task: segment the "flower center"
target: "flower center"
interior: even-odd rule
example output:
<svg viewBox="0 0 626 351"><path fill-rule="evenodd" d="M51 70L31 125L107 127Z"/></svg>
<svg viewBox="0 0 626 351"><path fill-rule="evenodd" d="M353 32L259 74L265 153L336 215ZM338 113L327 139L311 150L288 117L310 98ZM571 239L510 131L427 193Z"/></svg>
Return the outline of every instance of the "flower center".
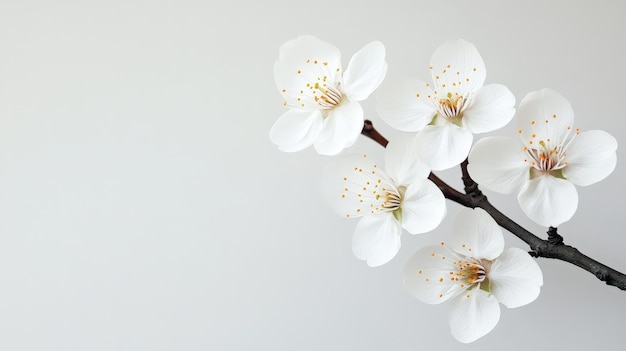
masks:
<svg viewBox="0 0 626 351"><path fill-rule="evenodd" d="M382 215L391 212L399 221L402 215L401 211L402 200L407 187L394 185L396 183L374 164L371 165L363 165L354 167L351 172L345 175L343 179L345 186L341 195L341 198L356 205L354 209L347 213L345 217L360 216L365 214L378 215Z"/></svg>
<svg viewBox="0 0 626 351"><path fill-rule="evenodd" d="M340 103L342 99L342 94L337 87L329 86L325 83L321 84L317 81L312 87L312 92L314 101L320 106L324 109L332 109Z"/></svg>
<svg viewBox="0 0 626 351"><path fill-rule="evenodd" d="M486 273L484 267L478 262L467 262L463 263L459 263L459 270L458 275L464 279L468 284L473 284L482 282L486 278Z"/></svg>
<svg viewBox="0 0 626 351"><path fill-rule="evenodd" d="M547 174L552 175L556 177L563 178L562 171L568 164L566 160L568 147L579 133L579 129L575 129L574 134L571 126L567 126L564 132L560 133L555 133L549 129L549 120L545 121L547 131L544 138L537 138L535 131L535 121L531 121L531 129L530 140L524 140L522 135L522 140L524 144L523 150L526 155L524 162L529 164L531 168L531 179ZM523 132L520 128L517 132L521 135ZM554 134L553 138L547 137Z"/></svg>
<svg viewBox="0 0 626 351"><path fill-rule="evenodd" d="M457 263L459 269L456 274L457 278L466 284L468 290L477 287L488 292L490 291L490 286L488 278L488 272L491 267L492 262L485 259L478 260L470 259L470 261L459 260Z"/></svg>
<svg viewBox="0 0 626 351"><path fill-rule="evenodd" d="M453 120L462 118L462 113L467 106L465 98L457 93L448 92L445 98L439 98L438 102L439 104L439 111L445 118L449 120Z"/></svg>

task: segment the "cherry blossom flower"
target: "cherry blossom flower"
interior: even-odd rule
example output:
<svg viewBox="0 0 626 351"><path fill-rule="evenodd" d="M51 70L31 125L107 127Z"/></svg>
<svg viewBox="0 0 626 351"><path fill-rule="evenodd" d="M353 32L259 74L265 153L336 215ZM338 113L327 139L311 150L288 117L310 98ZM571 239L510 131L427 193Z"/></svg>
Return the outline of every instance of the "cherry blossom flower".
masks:
<svg viewBox="0 0 626 351"><path fill-rule="evenodd" d="M353 236L353 251L356 257L366 261L369 266L375 267L388 262L395 256L401 246L400 237L404 228L411 234L425 233L437 227L445 215L446 209L444 196L437 186L427 179L430 170L417 158L412 138L407 140L397 140L388 144L385 157L386 172L364 155L353 155L347 156L327 166L325 170L323 188L332 207L342 215L348 218L360 217Z"/></svg>
<svg viewBox="0 0 626 351"><path fill-rule="evenodd" d="M353 55L345 71L342 70L340 53L337 48L310 35L304 35L283 44L279 51L279 58L274 67L274 75L277 86L284 99L284 106L289 108L271 128L270 139L281 150L287 152L296 152L313 145L320 154L333 155L354 144L363 128L363 111L359 102L365 99L380 85L386 73L385 49L382 43L376 41L372 42Z"/></svg>
<svg viewBox="0 0 626 351"><path fill-rule="evenodd" d="M434 170L444 170L459 164L468 156L473 140L473 134L488 132L501 128L511 120L514 114L515 97L505 86L497 84L483 86L486 76L486 70L483 60L474 45L463 40L456 40L444 44L436 50L431 59L430 69L433 81L433 85L420 80L408 78L382 86L378 94L378 112L385 121L396 129L407 132L419 132L416 137L419 157Z"/></svg>
<svg viewBox="0 0 626 351"><path fill-rule="evenodd" d="M578 196L575 185L586 186L602 180L612 172L616 165L617 141L612 135L600 130L581 132L573 127L574 114L570 103L558 93L549 89L529 93L522 101L517 114L520 138L492 137L485 138L477 142L470 155L468 169L472 177L481 185L487 189L503 193L518 192L518 201L525 214L540 225L555 227L572 218L577 208Z"/></svg>
<svg viewBox="0 0 626 351"><path fill-rule="evenodd" d="M421 301L430 304L437 304L450 300L449 321L452 334L458 341L465 343L474 341L490 332L496 325L499 320L501 303L510 308L522 306L534 301L538 296L543 282L542 272L536 262L524 251L518 248L510 248L504 251L504 240L501 230L495 222L484 210L463 208L454 220L451 243L426 247L416 252L405 265L404 276L404 283L409 293Z"/></svg>

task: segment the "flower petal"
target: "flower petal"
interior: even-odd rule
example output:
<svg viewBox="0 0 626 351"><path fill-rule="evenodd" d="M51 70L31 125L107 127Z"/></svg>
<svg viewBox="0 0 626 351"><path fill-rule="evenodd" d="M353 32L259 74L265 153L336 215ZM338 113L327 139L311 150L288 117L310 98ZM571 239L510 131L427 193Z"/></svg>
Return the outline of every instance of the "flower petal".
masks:
<svg viewBox="0 0 626 351"><path fill-rule="evenodd" d="M446 203L444 195L438 187L428 179L419 182L413 183L406 189L401 207L402 211L402 227L412 234L418 234L427 232L436 228L442 221L446 213Z"/></svg>
<svg viewBox="0 0 626 351"><path fill-rule="evenodd" d="M380 84L383 80L387 71L387 64L385 60L385 47L380 41L375 41L370 43L353 55L343 75L343 81L344 91L350 100L359 101L365 100Z"/></svg>
<svg viewBox="0 0 626 351"><path fill-rule="evenodd" d="M540 288L543 284L543 278L541 270L535 260L531 258L527 252L518 248L509 248L493 262L488 276L490 283L490 290L500 303L502 303L508 307L513 308L525 305L535 300L539 296Z"/></svg>
<svg viewBox="0 0 626 351"><path fill-rule="evenodd" d="M504 248L504 239L501 229L492 217L485 211L479 208L474 209L466 208L462 208L456 215L453 225L451 243L450 247L460 254L478 259L482 259L493 260L501 254Z"/></svg>
<svg viewBox="0 0 626 351"><path fill-rule="evenodd" d="M465 343L472 342L489 333L498 323L500 316L500 308L497 299L492 295L480 289L474 289L464 294L460 295L451 301L449 315L449 321L452 334L454 338L460 342Z"/></svg>
<svg viewBox="0 0 626 351"><path fill-rule="evenodd" d="M437 111L426 97L427 95L432 94L432 90L426 86L425 82L415 79L405 78L389 83L383 84L377 93L377 101L378 99L377 111L383 120L395 129L406 132L416 132L422 130L425 126L431 122Z"/></svg>
<svg viewBox="0 0 626 351"><path fill-rule="evenodd" d="M578 195L574 185L569 181L548 175L545 175L531 180L523 187L518 196L518 201L524 213L535 222L543 226L551 226L556 227L562 223L572 218L577 208L578 200Z"/></svg>
<svg viewBox="0 0 626 351"><path fill-rule="evenodd" d="M438 90L445 96L445 91L457 92L462 96L467 97L468 93L478 90L484 83L486 76L486 70L483 60L474 45L464 40L460 40L450 41L445 43L438 48L433 55L430 62L432 76Z"/></svg>
<svg viewBox="0 0 626 351"><path fill-rule="evenodd" d="M567 150L567 165L563 170L563 175L574 184L584 186L592 184L601 180L608 176L614 170L617 160L616 156L617 142L615 138L606 132L599 130L585 131L576 136Z"/></svg>
<svg viewBox="0 0 626 351"><path fill-rule="evenodd" d="M310 35L305 35L289 41L282 45L279 52L279 60L274 63L274 76L277 87L285 100L285 105L296 109L321 109L320 105L315 100L314 94L318 92L311 87L322 78L327 85L335 86L341 83L341 73L340 53L337 48Z"/></svg>
<svg viewBox="0 0 626 351"><path fill-rule="evenodd" d="M320 133L315 143L315 148L320 154L327 155L336 155L344 149L354 144L360 134L363 127L363 112L362 108L358 102L344 102L339 106L334 108L325 119Z"/></svg>
<svg viewBox="0 0 626 351"><path fill-rule="evenodd" d="M415 139L414 135L405 135L396 138L390 141L385 150L385 168L386 172L395 182L399 186L407 186L412 183L417 181L421 181L427 178L430 172L430 168L419 159L415 145Z"/></svg>
<svg viewBox="0 0 626 351"><path fill-rule="evenodd" d="M457 270L458 268L455 262L461 258L453 252L444 246L429 246L421 249L414 253L406 264L404 270L404 284L409 293L421 301L428 304L439 304L466 291L459 282L451 278L450 272Z"/></svg>
<svg viewBox="0 0 626 351"><path fill-rule="evenodd" d="M490 84L479 89L474 96L470 106L464 111L462 120L463 126L470 130L473 134L489 132L496 130L508 124L515 114L515 97L506 86L498 84Z"/></svg>
<svg viewBox="0 0 626 351"><path fill-rule="evenodd" d="M471 147L473 137L472 133L467 130L450 123L446 123L443 125L431 125L427 126L420 132L416 135L416 145L420 158L433 170L444 170L460 164L467 156Z"/></svg>
<svg viewBox="0 0 626 351"><path fill-rule="evenodd" d="M279 147L280 151L291 152L300 151L313 144L322 129L323 119L321 112L316 110L311 111L299 110L289 110L282 115L273 126L270 131L270 140Z"/></svg>
<svg viewBox="0 0 626 351"><path fill-rule="evenodd" d="M401 244L400 238L402 229L398 221L394 218L393 214L389 213L384 216L364 216L358 223L353 236L353 253L358 259L366 260L368 265L372 267L379 266L388 262L396 255L400 248Z"/></svg>
<svg viewBox="0 0 626 351"><path fill-rule="evenodd" d="M557 92L550 89L542 89L542 90L529 93L521 102L518 108L517 114L518 128L522 130L526 136L534 134L537 140L559 140L560 136L567 132L567 128L572 126L574 121L574 113L569 101Z"/></svg>
<svg viewBox="0 0 626 351"><path fill-rule="evenodd" d="M336 64L340 63L340 51L333 45L323 41L312 35L300 35L295 39L289 40L282 45L279 50L279 61L297 61L303 58L308 59L328 60L329 64L331 63Z"/></svg>
<svg viewBox="0 0 626 351"><path fill-rule="evenodd" d="M503 137L487 137L480 140L475 144L470 153L468 159L468 170L473 179L479 184L490 190L506 194L514 192L518 192L529 178L529 166L523 160L527 157L519 140Z"/></svg>
<svg viewBox="0 0 626 351"><path fill-rule="evenodd" d="M381 209L386 198L386 194L381 188L396 192L398 191L390 178L373 162L365 155L348 155L337 159L327 165L324 169L322 177L322 190L329 203L336 212L347 218L358 217L368 214L380 214L374 209Z"/></svg>

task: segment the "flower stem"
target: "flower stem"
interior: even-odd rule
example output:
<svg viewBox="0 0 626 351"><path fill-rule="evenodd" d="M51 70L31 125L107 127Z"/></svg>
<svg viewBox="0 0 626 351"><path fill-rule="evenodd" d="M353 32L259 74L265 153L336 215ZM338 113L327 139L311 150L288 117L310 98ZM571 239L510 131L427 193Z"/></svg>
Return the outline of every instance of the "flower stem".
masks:
<svg viewBox="0 0 626 351"><path fill-rule="evenodd" d="M599 279L622 290L626 290L626 275L591 258L583 254L577 249L563 243L563 237L557 233L557 228L551 227L547 230L548 240L544 240L528 231L505 215L492 205L480 190L478 185L471 177L467 169L468 162L467 159L461 163L462 177L465 193L457 191L431 172L428 179L438 186L446 198L463 206L471 208L479 207L486 211L498 224L528 244L531 250L529 254L534 257L551 258L564 261L575 265L593 274ZM381 135L374 127L371 121L366 120L363 128L362 133L385 148L389 141Z"/></svg>

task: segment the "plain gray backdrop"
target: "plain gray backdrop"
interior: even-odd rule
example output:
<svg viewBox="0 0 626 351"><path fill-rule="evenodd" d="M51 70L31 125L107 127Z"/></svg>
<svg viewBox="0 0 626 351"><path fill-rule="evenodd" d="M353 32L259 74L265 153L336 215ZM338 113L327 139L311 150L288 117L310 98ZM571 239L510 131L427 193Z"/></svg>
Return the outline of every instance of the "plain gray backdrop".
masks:
<svg viewBox="0 0 626 351"><path fill-rule="evenodd" d="M356 222L335 215L319 193L320 173L329 159L309 149L293 155L280 152L268 139L269 128L284 111L271 72L281 44L301 34L313 34L341 48L344 68L352 54L373 39L386 44L389 78L405 76L428 79L428 64L433 51L446 40L462 38L475 44L487 65L487 83L507 84L519 102L528 92L547 87L557 90L572 102L578 128L609 130L619 141L617 170L601 183L579 189L580 203L576 216L559 228L567 243L621 271L626 271L624 223L626 119L625 103L626 5L621 1L186 1L0 1L0 350L545 350L622 349L626 318L626 293L605 285L589 273L559 261L538 259L546 281L536 302L517 309L503 307L500 322L492 332L473 344L463 345L452 339L447 323L447 307L425 305L405 293L401 280L403 264L415 250L446 239L457 206L449 203L447 220L436 231L419 236L403 235L403 246L394 261L374 269L352 256L351 237ZM494 204L539 236L546 230L525 219L514 197L486 192ZM375 94L362 105L381 132L391 138L399 135L377 117ZM382 160L383 149L365 138L345 152L365 153ZM443 178L459 186L458 169L440 173ZM506 232L507 244L527 249L524 243ZM496 134L514 134L513 122Z"/></svg>

